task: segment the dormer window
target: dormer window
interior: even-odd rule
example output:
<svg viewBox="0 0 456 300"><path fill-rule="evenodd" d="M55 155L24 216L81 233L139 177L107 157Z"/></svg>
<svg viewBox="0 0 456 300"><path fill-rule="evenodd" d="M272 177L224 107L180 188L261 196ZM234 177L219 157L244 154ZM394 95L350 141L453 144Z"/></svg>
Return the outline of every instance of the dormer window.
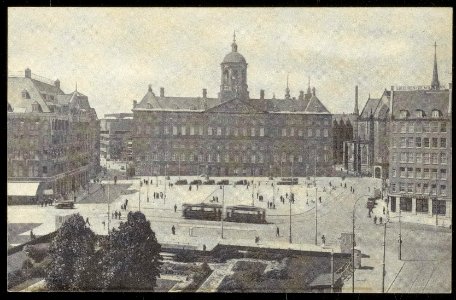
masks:
<svg viewBox="0 0 456 300"><path fill-rule="evenodd" d="M409 116L409 112L406 110L401 110L400 113L400 117L401 119L405 119Z"/></svg>
<svg viewBox="0 0 456 300"><path fill-rule="evenodd" d="M22 98L25 99L30 99L30 96L27 90L23 90L22 93Z"/></svg>
<svg viewBox="0 0 456 300"><path fill-rule="evenodd" d="M432 118L437 118L441 117L441 112L438 110L433 110L432 113Z"/></svg>
<svg viewBox="0 0 456 300"><path fill-rule="evenodd" d="M415 111L415 117L418 118L423 118L425 115L423 110L419 110L419 109Z"/></svg>
<svg viewBox="0 0 456 300"><path fill-rule="evenodd" d="M32 111L35 112L40 112L42 111L41 108L40 104L39 104L36 102L35 101L32 105Z"/></svg>
<svg viewBox="0 0 456 300"><path fill-rule="evenodd" d="M147 107L148 109L152 109L152 105L149 103L147 103Z"/></svg>

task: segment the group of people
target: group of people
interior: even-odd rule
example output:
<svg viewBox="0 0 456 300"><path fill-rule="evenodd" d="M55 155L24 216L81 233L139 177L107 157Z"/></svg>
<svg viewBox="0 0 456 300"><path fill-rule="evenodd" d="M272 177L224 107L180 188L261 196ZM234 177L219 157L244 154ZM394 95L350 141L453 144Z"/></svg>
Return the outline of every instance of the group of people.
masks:
<svg viewBox="0 0 456 300"><path fill-rule="evenodd" d="M213 195L212 200L209 201L212 202L217 202L218 204L219 200L218 197L214 196Z"/></svg>
<svg viewBox="0 0 456 300"><path fill-rule="evenodd" d="M121 210L126 210L127 208L128 203L128 199L124 200L126 201L121 205Z"/></svg>
<svg viewBox="0 0 456 300"><path fill-rule="evenodd" d="M50 205L52 206L53 204L53 200L51 199L45 199L41 201L40 202L41 207L45 206Z"/></svg>
<svg viewBox="0 0 456 300"><path fill-rule="evenodd" d="M120 211L118 212L117 210L112 213L112 218L115 219L121 219L121 213Z"/></svg>
<svg viewBox="0 0 456 300"><path fill-rule="evenodd" d="M163 199L164 197L164 196L163 192L154 192L153 195L154 199Z"/></svg>

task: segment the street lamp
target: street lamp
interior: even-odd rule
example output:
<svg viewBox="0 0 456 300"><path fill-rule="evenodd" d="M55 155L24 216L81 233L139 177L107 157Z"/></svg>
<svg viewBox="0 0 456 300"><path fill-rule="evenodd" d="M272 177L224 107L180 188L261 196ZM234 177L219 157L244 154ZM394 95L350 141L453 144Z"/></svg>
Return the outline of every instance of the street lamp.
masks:
<svg viewBox="0 0 456 300"><path fill-rule="evenodd" d="M352 217L352 231L353 229L352 236L352 293L354 293L354 280L355 260L354 254L355 246L355 210L357 202L363 197L369 197L368 193L364 195L362 195L357 198L353 206Z"/></svg>
<svg viewBox="0 0 456 300"><path fill-rule="evenodd" d="M222 206L221 223L221 236L222 240L224 237L223 232L224 234L224 225L223 221L224 211L225 206L223 205L225 204L224 201L224 185L222 185Z"/></svg>

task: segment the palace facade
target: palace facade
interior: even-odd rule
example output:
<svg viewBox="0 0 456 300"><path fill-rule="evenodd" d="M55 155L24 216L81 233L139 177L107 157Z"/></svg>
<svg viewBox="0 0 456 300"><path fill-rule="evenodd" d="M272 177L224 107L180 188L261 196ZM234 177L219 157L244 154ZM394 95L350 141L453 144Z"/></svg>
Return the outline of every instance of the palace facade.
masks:
<svg viewBox="0 0 456 300"><path fill-rule="evenodd" d="M156 96L150 85L142 100L138 103L134 100L132 135L133 160L136 175L199 175L203 174L211 176L297 176L328 175L332 174L333 150L332 115L317 97L316 89L308 86L306 93L300 91L298 98L290 97L290 90L287 83L284 99L264 98L264 90L260 90L260 99L250 99L247 82L247 61L237 50L237 45L235 39L232 44L232 51L226 55L221 64L221 78L220 91L217 98L209 98L204 88L201 97L166 97L164 88L160 88L160 94Z"/></svg>

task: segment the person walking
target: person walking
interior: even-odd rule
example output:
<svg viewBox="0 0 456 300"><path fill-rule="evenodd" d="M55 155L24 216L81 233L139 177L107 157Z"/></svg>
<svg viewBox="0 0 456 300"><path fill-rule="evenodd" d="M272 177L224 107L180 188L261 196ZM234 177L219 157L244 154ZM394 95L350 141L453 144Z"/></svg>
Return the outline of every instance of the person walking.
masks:
<svg viewBox="0 0 456 300"><path fill-rule="evenodd" d="M326 240L326 239L324 235L323 234L321 238L322 240L322 245L324 248Z"/></svg>
<svg viewBox="0 0 456 300"><path fill-rule="evenodd" d="M102 221L103 229L105 229L105 225L106 225L105 221Z"/></svg>
<svg viewBox="0 0 456 300"><path fill-rule="evenodd" d="M377 224L377 216L374 216L374 224Z"/></svg>
<svg viewBox="0 0 456 300"><path fill-rule="evenodd" d="M118 219L121 219L121 212L118 212Z"/></svg>
<svg viewBox="0 0 456 300"><path fill-rule="evenodd" d="M279 232L279 228L277 225L276 230L276 236L279 237L280 236Z"/></svg>
<svg viewBox="0 0 456 300"><path fill-rule="evenodd" d="M319 198L319 203L321 203L321 195Z"/></svg>
<svg viewBox="0 0 456 300"><path fill-rule="evenodd" d="M91 226L89 220L88 216L86 219L86 224L88 224L88 226Z"/></svg>
<svg viewBox="0 0 456 300"><path fill-rule="evenodd" d="M385 207L383 207L383 213L385 216Z"/></svg>
<svg viewBox="0 0 456 300"><path fill-rule="evenodd" d="M379 217L379 223L382 224L383 222L383 218L381 217Z"/></svg>
<svg viewBox="0 0 456 300"><path fill-rule="evenodd" d="M175 213L177 210L177 205L175 203L174 208Z"/></svg>
<svg viewBox="0 0 456 300"><path fill-rule="evenodd" d="M175 226L173 225L171 229L172 230L172 234L175 235Z"/></svg>

